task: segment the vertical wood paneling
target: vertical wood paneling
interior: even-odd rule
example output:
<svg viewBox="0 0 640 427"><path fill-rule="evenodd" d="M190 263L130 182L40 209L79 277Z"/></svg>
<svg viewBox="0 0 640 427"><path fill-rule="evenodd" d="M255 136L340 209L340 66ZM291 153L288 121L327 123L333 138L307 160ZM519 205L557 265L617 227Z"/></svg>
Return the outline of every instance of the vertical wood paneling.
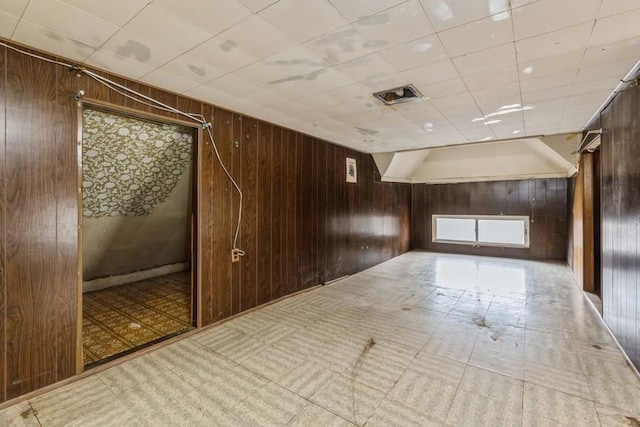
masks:
<svg viewBox="0 0 640 427"><path fill-rule="evenodd" d="M6 352L7 344L5 334L6 310L6 266L5 262L6 252L6 243L5 224L6 202L5 183L4 179L6 158L5 159L6 143L5 138L6 120L5 102L0 102L0 402L6 400ZM3 47L0 50L0 99L6 99L5 85L7 48Z"/></svg>
<svg viewBox="0 0 640 427"><path fill-rule="evenodd" d="M55 74L51 65L10 51L7 59L6 116L7 123L5 176L6 186L6 330L7 398L12 398L56 381L58 372L58 350L57 331L64 319L56 319L56 294L62 284L55 283L57 258L56 183L57 156L55 137L57 96ZM21 122L28 123L28 126L12 126Z"/></svg>
<svg viewBox="0 0 640 427"><path fill-rule="evenodd" d="M272 199L272 184L273 180L272 173L273 158L272 139L273 125L259 121L257 131L258 162L257 181L257 285L257 305L262 304L271 300L272 258L272 248L271 244L272 234L272 211L271 207Z"/></svg>
<svg viewBox="0 0 640 427"><path fill-rule="evenodd" d="M76 370L75 358L68 356L76 352L77 332L77 311L69 311L69 304L77 305L77 289L75 285L78 269L77 254L79 249L77 236L78 222L77 191L76 181L77 173L77 150L75 145L68 142L77 138L76 126L77 122L77 108L75 98L78 77L59 67L56 69L58 85L55 124L56 175L55 179L56 217L56 255L54 316L56 320L55 342L56 352L56 379L66 378L74 374Z"/></svg>
<svg viewBox="0 0 640 427"><path fill-rule="evenodd" d="M479 182L458 184L442 184L434 185L414 184L411 197L413 222L412 233L413 248L456 253L527 258L566 260L567 236L566 208L567 192L566 179L543 179L536 180ZM432 242L432 226L431 219L433 214L485 215L530 215L530 237L531 245L529 249L489 247L474 247L466 245L455 245ZM537 194L535 206L530 199L530 194Z"/></svg>
<svg viewBox="0 0 640 427"><path fill-rule="evenodd" d="M283 264L286 241L285 226L286 212L283 208L287 191L285 183L286 175L286 153L285 146L283 141L284 135L283 129L278 126L273 126L272 149L272 170L271 193L271 222L270 226L271 232L271 246L270 250L271 258L271 299L276 299L284 295L283 276Z"/></svg>
<svg viewBox="0 0 640 427"><path fill-rule="evenodd" d="M350 274L410 249L411 185L380 182L371 156L235 113L101 72L119 83L187 112L201 114L210 122L221 157L245 194L238 246L247 253L240 262L231 264L231 248L240 199L220 166L205 131L199 131L197 175L199 326L203 326L290 293ZM2 129L0 143L0 402L73 375L76 364L78 225L76 137L77 131L75 92L85 90L85 98L172 119L184 117L150 108L110 90L86 76L78 77L65 69L3 49L0 88L0 122ZM345 182L345 157L357 158L358 184Z"/></svg>
<svg viewBox="0 0 640 427"><path fill-rule="evenodd" d="M200 215L200 248L202 252L200 259L201 278L200 289L200 319L203 324L208 324L214 321L216 309L215 295L216 285L220 277L219 270L214 267L214 260L204 254L218 253L219 241L215 231L215 217L211 215ZM199 185L199 204L203 212L214 212L216 208L216 196L220 193L215 190L219 182L216 172L213 148L203 132L203 138L200 144L201 149L199 161L200 176ZM203 106L202 113L205 118L213 115L213 109L209 106Z"/></svg>
<svg viewBox="0 0 640 427"><path fill-rule="evenodd" d="M243 160L242 155L243 151L241 142L243 141L242 116L234 113L231 117L233 132L231 173L241 190L244 188L243 182L242 169ZM241 310L242 266L242 260L232 264L232 277L231 281L232 285L231 297L232 301L232 314L238 314ZM238 224L238 215L240 203L240 195L234 191L231 207L232 217L231 234L233 240ZM243 234L242 223L240 225L237 242L237 246L240 248L244 247L243 242Z"/></svg>
<svg viewBox="0 0 640 427"><path fill-rule="evenodd" d="M258 200L259 195L257 191L258 177L258 145L257 141L258 123L256 119L244 117L242 121L242 171L243 193L243 250L247 253L242 259L241 311L254 307L257 303L257 270L259 253L257 240Z"/></svg>
<svg viewBox="0 0 640 427"><path fill-rule="evenodd" d="M639 224L640 214L640 149L637 144L640 139L640 128L637 117L640 113L640 92L637 87L630 87L617 95L615 99L600 116L600 125L603 131L599 165L601 189L598 196L601 204L600 217L600 272L603 307L603 317L635 366L640 369L640 270L638 240L640 236Z"/></svg>

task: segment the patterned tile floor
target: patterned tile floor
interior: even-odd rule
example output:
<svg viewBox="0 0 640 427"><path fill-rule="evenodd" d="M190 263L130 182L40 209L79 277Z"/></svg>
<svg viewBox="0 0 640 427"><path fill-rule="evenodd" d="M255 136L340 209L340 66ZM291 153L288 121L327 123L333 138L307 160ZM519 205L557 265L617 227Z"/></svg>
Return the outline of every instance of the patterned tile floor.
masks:
<svg viewBox="0 0 640 427"><path fill-rule="evenodd" d="M560 264L412 252L330 285L270 305L64 387L0 411L0 425L59 426L526 426L635 426L640 421L640 383L574 283L567 267Z"/></svg>
<svg viewBox="0 0 640 427"><path fill-rule="evenodd" d="M83 294L83 346L84 364L89 366L104 362L160 339L186 331L190 328L190 272L182 272Z"/></svg>

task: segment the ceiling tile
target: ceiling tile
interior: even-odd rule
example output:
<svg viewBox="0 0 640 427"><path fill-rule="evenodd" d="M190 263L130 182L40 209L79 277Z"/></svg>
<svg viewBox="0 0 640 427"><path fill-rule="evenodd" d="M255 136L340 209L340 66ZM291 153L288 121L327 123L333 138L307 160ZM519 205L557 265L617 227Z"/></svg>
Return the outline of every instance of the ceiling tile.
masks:
<svg viewBox="0 0 640 427"><path fill-rule="evenodd" d="M578 69L583 59L584 54L584 50L576 50L578 51L568 52L561 55L546 57L537 60L521 61L519 64L520 80L526 80L566 71Z"/></svg>
<svg viewBox="0 0 640 427"><path fill-rule="evenodd" d="M636 0L603 0L598 14L598 18L631 11L640 8L640 3Z"/></svg>
<svg viewBox="0 0 640 427"><path fill-rule="evenodd" d="M243 99L255 104L260 107L269 107L273 105L281 103L286 102L286 99L278 94L268 89L262 89L242 96L242 100ZM265 110L268 111L268 109Z"/></svg>
<svg viewBox="0 0 640 427"><path fill-rule="evenodd" d="M240 0L241 4L242 3L252 11L256 13L277 2L279 0Z"/></svg>
<svg viewBox="0 0 640 427"><path fill-rule="evenodd" d="M576 83L581 83L593 80L598 80L608 78L618 79L618 81L623 79L627 73L636 63L638 59L634 58L611 63L594 66L581 67L576 78ZM621 70L627 70L622 72Z"/></svg>
<svg viewBox="0 0 640 427"><path fill-rule="evenodd" d="M594 21L596 17L600 4L601 0L541 0L529 4L513 11L513 23L515 39L519 40L546 33L589 21Z"/></svg>
<svg viewBox="0 0 640 427"><path fill-rule="evenodd" d="M604 90L612 92L620 82L620 78L613 78L605 78L596 80L586 81L588 82L574 84L571 91L571 95L578 95L604 91Z"/></svg>
<svg viewBox="0 0 640 427"><path fill-rule="evenodd" d="M72 39L95 48L99 47L107 40L118 30L117 26L88 13L56 0L51 1L47 0L31 0L22 17L22 20L35 24L54 33L66 36ZM81 22L84 25L77 25Z"/></svg>
<svg viewBox="0 0 640 427"><path fill-rule="evenodd" d="M576 69L564 72L541 77L539 77L527 80L521 82L521 89L522 93L532 92L574 84L577 73Z"/></svg>
<svg viewBox="0 0 640 427"><path fill-rule="evenodd" d="M424 96L428 98L436 98L468 91L468 89L464 82L461 78L455 78L428 84L423 83L419 87L419 89Z"/></svg>
<svg viewBox="0 0 640 427"><path fill-rule="evenodd" d="M432 35L411 41L395 47L381 51L380 54L398 71L400 71L448 59L448 56L437 35Z"/></svg>
<svg viewBox="0 0 640 427"><path fill-rule="evenodd" d="M462 0L420 0L433 25L438 31L444 30L484 18L489 17L495 22L508 20L510 15L509 10L509 2L505 0L475 1Z"/></svg>
<svg viewBox="0 0 640 427"><path fill-rule="evenodd" d="M259 59L248 53L231 45L227 41L216 38L212 38L182 56L190 59L193 58L216 69L228 72L236 70L255 62Z"/></svg>
<svg viewBox="0 0 640 427"><path fill-rule="evenodd" d="M259 12L260 16L282 31L295 41L301 43L309 40L344 26L349 23L328 1L301 2L297 0L281 0Z"/></svg>
<svg viewBox="0 0 640 427"><path fill-rule="evenodd" d="M507 84L470 92L479 108L485 115L494 113L506 107L515 105L520 106L522 102L518 83L505 83Z"/></svg>
<svg viewBox="0 0 640 427"><path fill-rule="evenodd" d="M518 71L515 64L475 74L469 75L463 77L465 83L469 90L473 91L518 81Z"/></svg>
<svg viewBox="0 0 640 427"><path fill-rule="evenodd" d="M180 76L166 71L162 69L156 69L141 78L141 81L157 87L163 88L178 93L182 93L198 86L198 82L184 78Z"/></svg>
<svg viewBox="0 0 640 427"><path fill-rule="evenodd" d="M17 17L21 17L25 10L30 0L12 0L10 1L4 1L0 2L0 11L12 16Z"/></svg>
<svg viewBox="0 0 640 427"><path fill-rule="evenodd" d="M339 64L353 59L371 54L383 48L385 44L379 43L370 43L353 25L349 25L304 43L304 47L322 58L327 63L333 65Z"/></svg>
<svg viewBox="0 0 640 427"><path fill-rule="evenodd" d="M220 46L220 50L228 50L239 49L256 58L261 59L271 56L290 48L294 47L296 44L283 33L258 15L253 15L220 34L215 38L224 42Z"/></svg>
<svg viewBox="0 0 640 427"><path fill-rule="evenodd" d="M334 6L349 22L353 22L362 18L370 16L397 5L405 2L408 0L378 0L374 2L367 0L329 0Z"/></svg>
<svg viewBox="0 0 640 427"><path fill-rule="evenodd" d="M312 80L324 72L325 65L321 58L318 57L302 47L299 46L280 53L259 62L254 63L236 71L235 75L253 83L257 85L265 86L283 83L287 81L304 80Z"/></svg>
<svg viewBox="0 0 640 427"><path fill-rule="evenodd" d="M158 43L151 39L144 38L123 29L119 31L104 44L99 51L104 52L103 59L107 59L111 55L114 59L116 56L130 59L135 62L142 64L153 69L160 67L182 53L183 49ZM113 65L117 67L120 61L115 61Z"/></svg>
<svg viewBox="0 0 640 427"><path fill-rule="evenodd" d="M640 22L640 8L628 12L603 18L597 20L588 43L589 47L611 43L626 39L638 37L639 33L638 28L638 22Z"/></svg>
<svg viewBox="0 0 640 427"><path fill-rule="evenodd" d="M354 25L371 43L383 43L390 47L396 45L427 36L435 32L422 8L417 0L408 0L408 1L378 14L363 19L355 22Z"/></svg>
<svg viewBox="0 0 640 427"><path fill-rule="evenodd" d="M312 73L301 79L287 80L271 85L270 90L280 95L286 99L295 99L300 97L341 87L351 84L353 81L335 70L330 68L324 68Z"/></svg>
<svg viewBox="0 0 640 427"><path fill-rule="evenodd" d="M8 39L11 37L18 23L19 19L18 17L2 12L0 12L0 37Z"/></svg>
<svg viewBox="0 0 640 427"><path fill-rule="evenodd" d="M472 96L469 92L462 92L464 93L455 94L433 99L429 100L430 102L437 110L441 111L450 107L464 106L468 105L472 105L477 108L474 100Z"/></svg>
<svg viewBox="0 0 640 427"><path fill-rule="evenodd" d="M518 63L535 60L558 55L578 50L583 50L586 46L594 24L590 22L585 23L522 40L516 42L516 51Z"/></svg>
<svg viewBox="0 0 640 427"><path fill-rule="evenodd" d="M450 60L446 60L404 71L400 73L408 82L417 85L419 89L422 84L431 84L442 81L449 80L453 78L459 77L456 69Z"/></svg>
<svg viewBox="0 0 640 427"><path fill-rule="evenodd" d="M232 74L229 74L218 78L206 84L206 86L234 96L235 97L239 97L260 90L261 86L254 84L249 81Z"/></svg>
<svg viewBox="0 0 640 427"><path fill-rule="evenodd" d="M571 95L573 85L567 85L566 86L556 87L550 89L546 89L537 91L525 92L522 93L522 100L523 104L533 104L546 101L553 100L561 98L565 98Z"/></svg>
<svg viewBox="0 0 640 427"><path fill-rule="evenodd" d="M210 33L198 28L158 7L151 5L144 9L123 27L123 31L143 39L150 40L152 44L161 46L173 52L177 52L181 53L190 49L213 37ZM179 33L179 37L175 36Z"/></svg>
<svg viewBox="0 0 640 427"><path fill-rule="evenodd" d="M359 100L372 100L374 99L369 88L367 86L360 83L355 83L325 91L324 94L334 100L334 104L355 102Z"/></svg>
<svg viewBox="0 0 640 427"><path fill-rule="evenodd" d="M450 56L454 57L486 49L504 44L513 41L512 25L510 19L499 21L495 21L490 18L486 18L441 32L440 31L439 36L445 48Z"/></svg>
<svg viewBox="0 0 640 427"><path fill-rule="evenodd" d="M225 92L212 88L208 86L201 85L185 92L184 91L184 95L188 96L223 107L224 107L227 101L234 97L234 96Z"/></svg>
<svg viewBox="0 0 640 427"><path fill-rule="evenodd" d="M118 26L123 26L152 1L147 0L111 0L107 1L101 0L61 0L62 2L95 16L103 20Z"/></svg>
<svg viewBox="0 0 640 427"><path fill-rule="evenodd" d="M604 64L630 58L640 58L640 37L638 37L589 48L585 51L581 66L588 66Z"/></svg>
<svg viewBox="0 0 640 427"><path fill-rule="evenodd" d="M194 25L210 34L215 35L225 30L253 14L249 9L237 0L216 0L214 3L208 0L184 0L177 2L170 0L153 0L153 5L162 9ZM76 1L85 1L83 0L73 0ZM103 4L108 2L101 1Z"/></svg>
<svg viewBox="0 0 640 427"><path fill-rule="evenodd" d="M93 53L95 49L82 43L72 39L66 36L41 27L23 20L19 22L13 34L12 40L16 41L25 45L40 49L49 52L55 52L59 55L68 59L78 61L83 61Z"/></svg>
<svg viewBox="0 0 640 427"><path fill-rule="evenodd" d="M201 84L208 82L226 73L225 71L212 66L211 65L200 61L192 57L188 57L183 55L174 59L163 66L161 69L167 72Z"/></svg>
<svg viewBox="0 0 640 427"><path fill-rule="evenodd" d="M516 64L515 48L513 43L509 43L453 58L452 60L461 76L479 73L485 71Z"/></svg>
<svg viewBox="0 0 640 427"><path fill-rule="evenodd" d="M127 57L102 49L94 52L85 62L90 65L125 76L135 79L138 79L144 75L152 71L154 68L129 57Z"/></svg>
<svg viewBox="0 0 640 427"><path fill-rule="evenodd" d="M372 54L367 56L355 59L336 66L335 69L349 77L356 82L367 82L376 80L390 74L394 73L394 68L379 54Z"/></svg>

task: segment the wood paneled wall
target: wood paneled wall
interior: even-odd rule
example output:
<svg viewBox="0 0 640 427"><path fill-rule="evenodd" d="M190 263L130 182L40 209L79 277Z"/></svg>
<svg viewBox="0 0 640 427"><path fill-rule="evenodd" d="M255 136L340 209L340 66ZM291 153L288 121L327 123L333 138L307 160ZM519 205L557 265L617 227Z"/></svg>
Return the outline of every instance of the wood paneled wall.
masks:
<svg viewBox="0 0 640 427"><path fill-rule="evenodd" d="M479 182L452 184L436 184L432 185L418 184L412 185L412 248L417 249L426 249L432 251L465 254L553 260L566 260L567 240L567 180L562 178L547 179ZM432 218L434 214L479 215L526 215L530 217L530 248L475 247L468 245L448 244L432 242Z"/></svg>
<svg viewBox="0 0 640 427"><path fill-rule="evenodd" d="M284 128L111 75L111 79L187 112L200 113L213 123L213 131L221 156L244 192L239 246L247 252L240 262L231 264L231 248L239 199L217 161L211 144L202 139L198 148L199 192L198 241L199 247L200 327L285 295L364 269L410 249L410 225L411 187L407 184L380 183L372 157ZM0 387L0 401L7 400L76 374L78 236L77 121L75 94L84 89L86 98L173 118L175 114L155 111L105 88L86 76L79 77L66 69L2 48L0 58L0 119L4 132L0 133ZM357 158L358 184L345 183L345 157Z"/></svg>
<svg viewBox="0 0 640 427"><path fill-rule="evenodd" d="M601 276L603 311L603 317L635 366L640 369L640 265L638 261L640 254L640 87L630 87L617 95L613 102L603 111L595 127L602 127L603 131L600 150L601 186Z"/></svg>

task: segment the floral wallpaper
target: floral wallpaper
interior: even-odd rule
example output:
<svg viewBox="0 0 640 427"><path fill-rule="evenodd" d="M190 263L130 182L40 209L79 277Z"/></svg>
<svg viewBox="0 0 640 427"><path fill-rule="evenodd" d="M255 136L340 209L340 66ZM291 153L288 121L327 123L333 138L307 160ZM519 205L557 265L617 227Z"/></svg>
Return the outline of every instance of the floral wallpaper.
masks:
<svg viewBox="0 0 640 427"><path fill-rule="evenodd" d="M150 214L154 207L166 200L190 164L192 147L192 129L178 125L157 123L92 109L85 108L83 114L83 144L82 148L83 174L83 216L90 218L122 216L141 216Z"/></svg>

